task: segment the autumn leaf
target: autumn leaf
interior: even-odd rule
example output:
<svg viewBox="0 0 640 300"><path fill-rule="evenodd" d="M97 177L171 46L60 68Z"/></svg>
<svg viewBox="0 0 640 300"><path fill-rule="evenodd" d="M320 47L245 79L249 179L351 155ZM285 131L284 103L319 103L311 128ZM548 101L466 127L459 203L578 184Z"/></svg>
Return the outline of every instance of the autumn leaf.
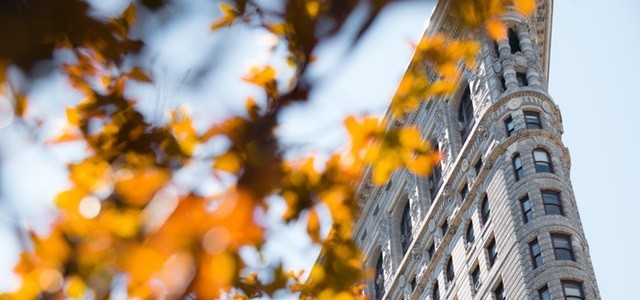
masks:
<svg viewBox="0 0 640 300"><path fill-rule="evenodd" d="M262 87L266 87L274 82L276 75L276 71L273 67L269 66L262 67L264 68L256 67L252 68L247 76L243 77L245 81Z"/></svg>
<svg viewBox="0 0 640 300"><path fill-rule="evenodd" d="M165 170L156 168L149 168L142 170L136 170L132 171L124 170L120 170L116 176L115 191L121 196L123 201L130 205L137 207L141 207L147 204L158 191L169 181L170 177L169 173Z"/></svg>
<svg viewBox="0 0 640 300"><path fill-rule="evenodd" d="M313 243L318 243L321 241L320 232L320 224L319 219L317 213L315 209L310 209L308 212L307 228L307 232Z"/></svg>
<svg viewBox="0 0 640 300"><path fill-rule="evenodd" d="M223 16L215 22L210 26L210 30L215 31L222 27L231 25L239 14L239 12L233 6L229 4L224 2L219 2L219 8L221 11Z"/></svg>

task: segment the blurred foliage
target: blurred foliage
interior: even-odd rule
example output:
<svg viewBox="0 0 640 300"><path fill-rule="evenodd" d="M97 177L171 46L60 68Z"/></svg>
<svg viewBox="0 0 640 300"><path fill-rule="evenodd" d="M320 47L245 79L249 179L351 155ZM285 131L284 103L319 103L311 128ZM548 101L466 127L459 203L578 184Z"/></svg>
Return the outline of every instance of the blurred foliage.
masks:
<svg viewBox="0 0 640 300"><path fill-rule="evenodd" d="M334 299L362 298L362 288L369 272L363 272L361 252L350 238L357 213L355 186L370 167L373 183L384 184L397 169L404 168L425 177L440 159L416 127L406 126L394 127L378 117L350 117L344 122L352 140L347 151L333 154L320 169L314 157L293 161L285 159L281 142L275 134L281 111L292 103L306 101L313 86L308 69L314 60L314 52L319 43L338 34L359 4L368 7L364 21L357 25L354 45L389 1L383 0L282 0L278 9L262 7L262 1L240 0L219 3L223 17L212 21L211 30L242 24L260 27L273 33L288 50L288 64L294 74L289 86L279 86L275 66L256 66L243 79L263 90L267 101L263 108L250 98L246 102L246 113L211 125L204 133L197 132L187 111L176 109L167 124L151 124L140 112L135 100L124 96L128 81L153 82L143 67L122 64L125 57L137 54L145 45L130 36L143 9L152 14L169 6L170 0L134 0L118 17L104 20L92 15L90 5L82 0L5 0L0 3L0 91L12 102L17 122L29 120L28 92L17 89L7 74L9 68L18 68L29 81L45 72L61 71L85 99L67 110L67 126L51 143L77 142L86 145L88 155L81 161L67 164L72 186L54 199L60 213L47 236L31 233L32 249L24 249L14 270L23 280L18 290L0 297L11 299L109 297L117 278L125 278L128 295L143 298L217 298L226 294L241 299L270 295L287 288L305 298ZM390 106L393 118L416 109L422 101L451 92L462 68L473 66L479 42L438 34L419 41L415 56ZM265 242L265 225L257 216L269 207L266 198L280 196L288 206L282 218L285 222L306 221L310 240L322 246L321 256L306 280L301 272L286 271L279 265L272 266L272 276L266 280L255 273L247 273L239 250L244 247L259 249ZM180 195L176 205L165 218L158 221L156 194L173 183L173 175L196 160L207 162L214 180L222 174L235 178L223 193L202 196L191 190ZM485 30L494 39L503 38L505 29L498 19L512 4L520 13L529 14L534 9L532 0L453 0L451 8L469 31ZM223 153L211 158L194 157L195 149L221 136L231 142ZM67 50L74 59L60 67L43 68L39 65L55 62L56 51ZM323 236L318 209L328 209L332 221L328 236Z"/></svg>

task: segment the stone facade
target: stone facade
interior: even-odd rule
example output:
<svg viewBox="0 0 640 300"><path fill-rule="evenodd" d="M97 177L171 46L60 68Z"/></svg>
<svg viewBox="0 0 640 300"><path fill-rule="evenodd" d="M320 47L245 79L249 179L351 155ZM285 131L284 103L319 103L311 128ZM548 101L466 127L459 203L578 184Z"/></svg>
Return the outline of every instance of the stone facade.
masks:
<svg viewBox="0 0 640 300"><path fill-rule="evenodd" d="M415 124L443 154L443 162L428 179L417 177L406 171L396 172L386 186L374 187L366 177L360 184L358 194L362 211L354 232L354 238L365 252L365 264L376 271L376 276L369 282L366 292L372 299L519 299L564 299L573 294L578 299L600 299L599 293L570 180L570 155L560 139L563 131L560 112L548 94L547 87L552 0L539 0L535 15L528 19L512 12L503 19L512 32L507 38L496 43L485 37L479 37L484 43L475 69L461 77L458 91L448 98L425 101L417 111L394 123ZM453 17L447 15L447 0L441 0L436 7L425 35L441 31L459 30Z"/></svg>

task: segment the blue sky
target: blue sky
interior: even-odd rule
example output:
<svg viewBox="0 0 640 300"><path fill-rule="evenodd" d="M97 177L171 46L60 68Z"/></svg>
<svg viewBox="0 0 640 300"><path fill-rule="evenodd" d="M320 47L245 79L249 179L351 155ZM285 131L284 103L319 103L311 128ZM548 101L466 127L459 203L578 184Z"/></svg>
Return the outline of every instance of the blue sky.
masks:
<svg viewBox="0 0 640 300"><path fill-rule="evenodd" d="M640 158L635 152L640 148L640 123L634 121L640 106L635 75L640 69L640 61L636 55L640 42L640 2L632 0L562 0L554 3L549 89L554 101L560 105L565 132L563 139L572 154L572 181L598 282L603 299L625 299L635 294L634 284L639 280L640 259L635 253L640 247L640 234L635 228L636 212L640 211L640 196L635 190ZM290 109L281 131L292 145L312 141L318 152L340 146L344 141L344 132L339 127L344 116L350 113L384 112L406 67L412 52L410 45L420 38L433 7L430 1L414 1L389 7L356 49L346 57L342 56L338 41L319 54L317 73L325 78L309 104ZM181 22L179 27L153 39L160 46L155 66L163 93L154 92L157 87L141 87L133 92L140 95L149 95L169 107L188 102L193 107L207 106L206 110L194 110L194 114L215 111L214 119L238 111L248 90L223 88L236 83L251 65L276 61L278 57L268 56L264 50L272 43L268 37L236 28L226 29L212 36L208 31L208 25L217 9L214 5L194 8L195 16ZM67 184L62 171L70 149L44 150L16 136L16 129L0 122L0 145L12 145L3 147L1 175L5 198L12 198L18 209L21 221L35 227L46 227L47 211L54 192ZM218 40L232 35L243 36L232 46L256 50L244 53L226 53L230 57L221 63L223 71L212 74L204 80L212 83L185 90L176 82L189 77L189 65L198 63ZM274 235L276 242L271 246L273 255L293 257L287 266L298 269L311 264L317 251L291 235ZM6 276L16 259L11 249L15 242L6 231L6 202L2 201L0 208L0 291L15 283ZM62 111L47 112L50 92L33 97L42 114L62 118ZM47 86L59 94L66 94L59 79L55 79ZM104 1L105 9L119 9L118 1ZM301 228L279 228L275 230L301 232ZM190 55L183 54L194 48L205 49ZM187 37L197 42L181 43ZM190 32L187 36L180 35L181 29ZM213 97L219 101L203 101Z"/></svg>

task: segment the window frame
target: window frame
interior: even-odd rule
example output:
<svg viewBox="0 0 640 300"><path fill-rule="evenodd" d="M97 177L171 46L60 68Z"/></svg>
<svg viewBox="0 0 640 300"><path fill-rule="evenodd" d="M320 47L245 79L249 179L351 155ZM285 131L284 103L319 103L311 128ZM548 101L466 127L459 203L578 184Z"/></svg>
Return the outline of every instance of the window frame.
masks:
<svg viewBox="0 0 640 300"><path fill-rule="evenodd" d="M524 224L526 224L534 218L533 211L533 207L530 198L526 195L519 199Z"/></svg>
<svg viewBox="0 0 640 300"><path fill-rule="evenodd" d="M413 240L412 231L411 210L410 201L408 201L404 207L401 219L400 227L400 231L402 255L404 256L407 252Z"/></svg>
<svg viewBox="0 0 640 300"><path fill-rule="evenodd" d="M535 238L535 239L528 243L529 247L530 256L532 261L532 265L533 269L535 269L544 264L542 253L539 242L537 238Z"/></svg>
<svg viewBox="0 0 640 300"><path fill-rule="evenodd" d="M512 164L516 181L516 182L520 180L525 177L524 168L523 166L521 157L519 153L516 153L512 158Z"/></svg>
<svg viewBox="0 0 640 300"><path fill-rule="evenodd" d="M581 282L576 281L572 280L562 280L561 282L563 293L564 299L569 300L577 299L578 300L582 300L586 299L584 292L583 283ZM569 286L570 285L574 285L572 286L577 287L577 291L579 292L579 295L568 295L567 292L567 286Z"/></svg>
<svg viewBox="0 0 640 300"><path fill-rule="evenodd" d="M537 148L532 151L532 155L534 160L534 164L536 173L554 173L554 170L550 153L546 149L542 148ZM538 157L537 153L545 157ZM541 160L538 159L541 158Z"/></svg>
<svg viewBox="0 0 640 300"><path fill-rule="evenodd" d="M495 300L506 300L505 292L503 282L501 281L493 290L492 292Z"/></svg>
<svg viewBox="0 0 640 300"><path fill-rule="evenodd" d="M453 258L450 256L447 261L445 269L445 277L446 281L444 281L448 284L452 282L455 278L455 273L453 261Z"/></svg>
<svg viewBox="0 0 640 300"><path fill-rule="evenodd" d="M527 129L543 129L542 124L540 113L536 111L528 110L524 110L523 113L525 120L525 124Z"/></svg>
<svg viewBox="0 0 640 300"><path fill-rule="evenodd" d="M565 260L576 261L575 256L574 249L572 244L571 235L566 234L562 233L551 233L552 246L554 251L554 256L555 260Z"/></svg>
<svg viewBox="0 0 640 300"><path fill-rule="evenodd" d="M550 292L548 286L549 285L544 285L544 286L538 289L538 296L539 300L551 300Z"/></svg>
<svg viewBox="0 0 640 300"><path fill-rule="evenodd" d="M376 262L376 267L375 271L376 271L374 279L374 299L379 300L384 296L385 290L384 281L385 283L384 272L384 260L383 255L381 252Z"/></svg>
<svg viewBox="0 0 640 300"><path fill-rule="evenodd" d="M492 237L490 241L485 248L486 250L487 255L487 259L489 263L489 266L492 267L496 262L498 258L498 252L497 245L495 237Z"/></svg>
<svg viewBox="0 0 640 300"><path fill-rule="evenodd" d="M515 131L515 123L512 116L510 115L503 121L504 123L507 136L508 137L510 137Z"/></svg>
<svg viewBox="0 0 640 300"><path fill-rule="evenodd" d="M518 34L518 32L512 28L508 28L507 35L508 40L511 54L514 54L522 51Z"/></svg>
<svg viewBox="0 0 640 300"><path fill-rule="evenodd" d="M475 231L473 227L473 222L471 221L470 220L465 231L465 236L466 244L470 245L474 243L475 241Z"/></svg>
<svg viewBox="0 0 640 300"><path fill-rule="evenodd" d="M464 145L474 125L475 121L475 108L471 96L470 86L466 83L466 87L462 95L458 104L457 115L457 119L460 131L461 145Z"/></svg>
<svg viewBox="0 0 640 300"><path fill-rule="evenodd" d="M491 209L490 210L488 195L485 194L482 199L480 205L480 218L482 222L483 225L487 223L490 217Z"/></svg>
<svg viewBox="0 0 640 300"><path fill-rule="evenodd" d="M541 197L543 201L544 210L546 215L559 215L563 216L565 215L560 192L553 190L541 190ZM557 203L554 202L557 201Z"/></svg>

